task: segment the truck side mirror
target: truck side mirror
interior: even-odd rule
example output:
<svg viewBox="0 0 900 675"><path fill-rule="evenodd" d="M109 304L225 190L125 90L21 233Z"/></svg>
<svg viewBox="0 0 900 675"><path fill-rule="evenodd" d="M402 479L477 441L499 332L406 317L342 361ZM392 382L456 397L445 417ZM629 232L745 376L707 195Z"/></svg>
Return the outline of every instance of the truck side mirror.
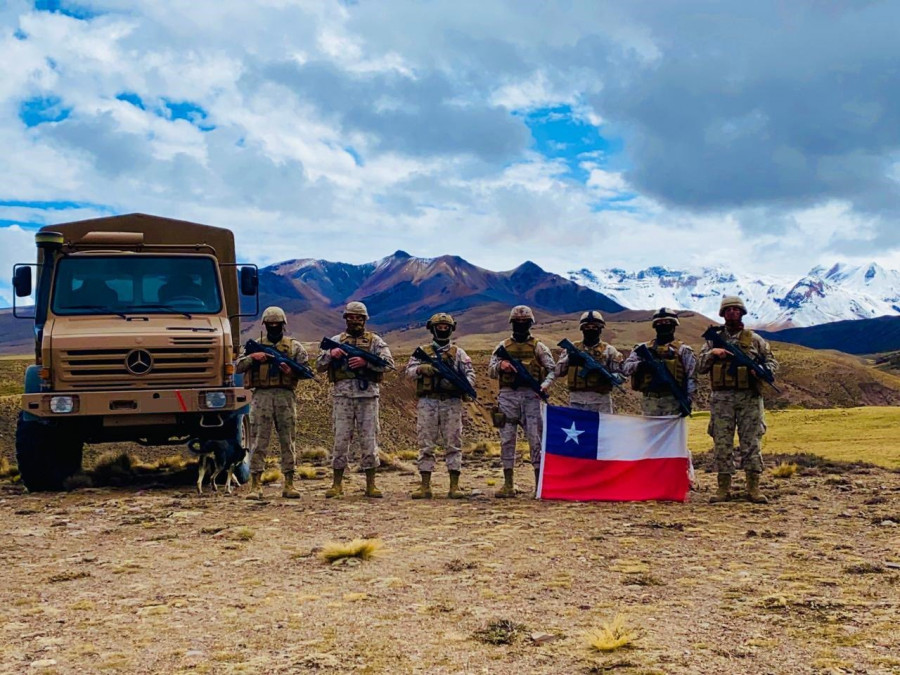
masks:
<svg viewBox="0 0 900 675"><path fill-rule="evenodd" d="M14 268L13 285L16 297L27 297L31 295L32 291L32 270L30 265L16 265Z"/></svg>
<svg viewBox="0 0 900 675"><path fill-rule="evenodd" d="M240 268L240 289L242 295L253 296L257 294L258 290L258 269L254 266L244 266Z"/></svg>

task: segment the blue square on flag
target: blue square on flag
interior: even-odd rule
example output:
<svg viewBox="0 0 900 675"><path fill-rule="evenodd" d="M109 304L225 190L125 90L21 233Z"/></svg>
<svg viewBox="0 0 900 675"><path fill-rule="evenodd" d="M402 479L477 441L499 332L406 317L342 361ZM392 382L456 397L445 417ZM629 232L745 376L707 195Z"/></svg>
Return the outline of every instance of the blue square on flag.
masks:
<svg viewBox="0 0 900 675"><path fill-rule="evenodd" d="M546 453L584 459L597 459L599 414L595 411L583 410L565 407L547 406L545 430L545 449Z"/></svg>

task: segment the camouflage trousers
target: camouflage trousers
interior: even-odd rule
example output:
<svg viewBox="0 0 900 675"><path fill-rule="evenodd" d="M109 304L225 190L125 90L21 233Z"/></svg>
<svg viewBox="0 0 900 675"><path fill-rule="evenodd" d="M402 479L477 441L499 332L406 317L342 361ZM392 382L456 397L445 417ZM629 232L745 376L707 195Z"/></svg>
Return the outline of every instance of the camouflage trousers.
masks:
<svg viewBox="0 0 900 675"><path fill-rule="evenodd" d="M435 447L442 442L444 450L444 456L448 471L461 471L462 401L458 398L449 398L444 400L423 397L418 399L417 410L417 438L419 450L418 465L419 472L433 472L435 467Z"/></svg>
<svg viewBox="0 0 900 675"><path fill-rule="evenodd" d="M642 414L645 416L668 416L681 414L677 399L673 396L669 395L661 396L652 396L644 394L641 400Z"/></svg>
<svg viewBox="0 0 900 675"><path fill-rule="evenodd" d="M296 399L294 391L284 388L258 388L254 390L250 415L251 443L250 472L261 472L265 470L265 461L274 427L279 439L281 450L281 469L285 472L294 470L296 459L293 440L296 421Z"/></svg>
<svg viewBox="0 0 900 675"><path fill-rule="evenodd" d="M714 441L714 459L716 472L733 474L735 470L733 450L734 434L737 429L740 446L740 468L752 472L762 472L761 440L766 431L763 397L752 391L721 390L712 392L710 404L710 420L708 432Z"/></svg>
<svg viewBox="0 0 900 675"><path fill-rule="evenodd" d="M337 469L347 469L352 447L359 450L361 468L366 469L379 467L376 441L379 428L378 418L379 414L379 397L352 397L334 396L333 401L333 417L334 443L332 457L332 468Z"/></svg>
<svg viewBox="0 0 900 675"><path fill-rule="evenodd" d="M535 469L540 466L542 432L543 428L541 413L541 400L537 394L529 390L523 390L501 389L498 398L498 405L507 420L500 429L501 451L501 462L504 469L514 468L516 461L516 447L517 427L521 426L524 432L530 448L530 460Z"/></svg>
<svg viewBox="0 0 900 675"><path fill-rule="evenodd" d="M582 410L587 410L611 414L614 412L611 395L608 393L603 393L587 391L570 391L569 398L569 407Z"/></svg>

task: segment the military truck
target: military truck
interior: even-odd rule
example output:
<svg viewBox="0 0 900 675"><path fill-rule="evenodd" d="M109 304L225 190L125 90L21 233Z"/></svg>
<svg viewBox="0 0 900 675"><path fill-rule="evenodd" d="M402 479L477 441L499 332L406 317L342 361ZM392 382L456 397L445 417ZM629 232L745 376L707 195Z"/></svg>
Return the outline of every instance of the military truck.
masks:
<svg viewBox="0 0 900 675"><path fill-rule="evenodd" d="M234 439L246 446L247 422L251 393L245 389L233 366L240 344L241 295L255 298L252 315L258 312L258 271L255 265L236 266L233 233L227 229L142 214L132 214L45 226L36 233L37 264L16 264L13 273L14 295L21 298L34 294L34 314L14 305L14 316L34 319L35 363L27 368L16 432L16 455L22 481L30 491L63 489L66 479L81 469L83 444L130 441L146 445L180 444L198 439Z"/></svg>

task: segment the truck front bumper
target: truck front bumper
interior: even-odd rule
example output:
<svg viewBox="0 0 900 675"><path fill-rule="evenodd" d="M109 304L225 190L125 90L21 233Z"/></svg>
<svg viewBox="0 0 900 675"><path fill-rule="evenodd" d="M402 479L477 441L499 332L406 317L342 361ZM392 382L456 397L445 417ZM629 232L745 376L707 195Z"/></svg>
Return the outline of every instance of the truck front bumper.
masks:
<svg viewBox="0 0 900 675"><path fill-rule="evenodd" d="M252 398L251 392L241 387L212 387L206 388L151 390L78 391L59 391L24 394L22 398L22 408L25 412L40 418L57 418L92 416L127 416L131 417L153 415L199 414L231 412L247 406Z"/></svg>

